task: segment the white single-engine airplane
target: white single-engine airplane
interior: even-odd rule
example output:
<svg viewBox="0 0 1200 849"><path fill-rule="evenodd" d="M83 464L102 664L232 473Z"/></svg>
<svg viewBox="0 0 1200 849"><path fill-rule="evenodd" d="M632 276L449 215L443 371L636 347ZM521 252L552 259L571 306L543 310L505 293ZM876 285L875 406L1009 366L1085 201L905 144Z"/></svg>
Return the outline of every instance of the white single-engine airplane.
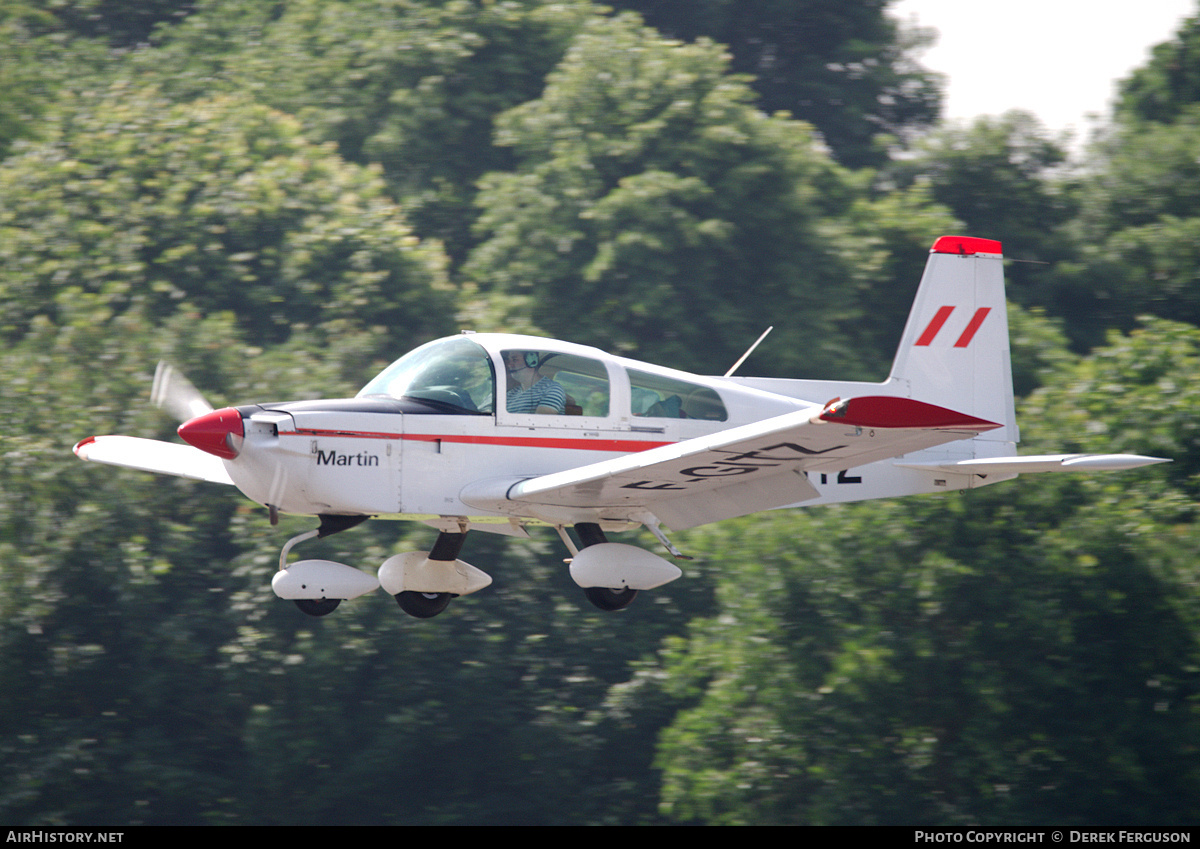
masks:
<svg viewBox="0 0 1200 849"><path fill-rule="evenodd" d="M452 597L475 592L491 583L489 575L457 558L469 529L525 537L528 524L553 525L572 555L570 573L592 603L604 610L622 609L638 594L681 576L676 565L641 548L607 541L605 533L646 526L674 557L683 557L663 534L763 510L973 488L1032 472L1125 470L1165 460L1125 454L1018 456L1000 242L980 238L942 237L935 242L889 377L882 383L700 376L605 354L591 347L529 336L471 333L427 343L393 363L351 399L256 404L212 410L185 379L160 366L153 397L185 420L177 431L187 445L122 436L98 436L81 441L73 450L85 460L233 485L270 512L318 516L321 525L286 542L272 586L276 594L317 617L381 585L411 615L427 619L443 611ZM421 520L440 532L430 552L399 553L383 562L377 576L329 560L286 561L293 544L347 529L371 517ZM578 545L565 530L574 525Z"/></svg>

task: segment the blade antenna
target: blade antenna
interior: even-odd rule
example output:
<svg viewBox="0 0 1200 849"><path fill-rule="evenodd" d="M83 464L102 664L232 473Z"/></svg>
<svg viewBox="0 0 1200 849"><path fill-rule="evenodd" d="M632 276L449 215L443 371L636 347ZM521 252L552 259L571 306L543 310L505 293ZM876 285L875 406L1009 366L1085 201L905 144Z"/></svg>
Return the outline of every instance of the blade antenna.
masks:
<svg viewBox="0 0 1200 849"><path fill-rule="evenodd" d="M770 325L735 363L731 367L723 376L730 377L737 369L750 355L774 328Z"/></svg>

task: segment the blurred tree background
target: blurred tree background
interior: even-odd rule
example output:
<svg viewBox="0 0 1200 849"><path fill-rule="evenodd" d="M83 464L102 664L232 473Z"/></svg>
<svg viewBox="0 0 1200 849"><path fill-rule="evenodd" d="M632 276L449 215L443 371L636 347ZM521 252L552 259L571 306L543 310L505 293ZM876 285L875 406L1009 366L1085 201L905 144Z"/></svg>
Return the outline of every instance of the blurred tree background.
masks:
<svg viewBox="0 0 1200 849"><path fill-rule="evenodd" d="M938 123L938 79L918 63L929 34L903 30L882 0L552 2L548 0L0 1L0 408L7 424L0 436L0 689L0 821L12 824L676 823L1181 824L1200 820L1200 608L1196 500L1200 493L1200 286L1199 14L1126 81L1105 131L1080 154L1021 112L954 126ZM285 517L279 528L230 489L81 464L69 448L93 432L170 438L174 426L146 400L155 362L172 360L216 402L350 395L385 363L422 342L466 328L544 332L693 371L722 373L768 322L777 330L742 372L793 377L884 378L932 239L956 231L1003 240L1008 274L1015 372L1026 451L1126 451L1173 457L1173 464L1115 476L1045 476L960 495L758 515L676 535L693 560L683 577L615 616L593 610L567 576L552 532L521 543L472 533L465 556L497 577L494 586L430 622L406 618L381 594L311 620L270 593L279 545L312 521ZM365 566L433 541L430 529L375 521L310 551Z"/></svg>

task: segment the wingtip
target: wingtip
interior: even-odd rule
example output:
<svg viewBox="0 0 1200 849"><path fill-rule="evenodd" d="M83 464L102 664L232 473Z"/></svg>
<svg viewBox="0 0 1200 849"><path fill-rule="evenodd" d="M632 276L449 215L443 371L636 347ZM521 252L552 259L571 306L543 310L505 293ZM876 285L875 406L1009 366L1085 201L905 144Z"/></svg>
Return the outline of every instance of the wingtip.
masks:
<svg viewBox="0 0 1200 849"><path fill-rule="evenodd" d="M1099 455L1085 455L1072 459L1064 460L1062 464L1064 468L1085 470L1106 471L1118 471L1138 468L1163 463L1172 462L1172 458L1162 458L1142 455L1120 454L1103 454Z"/></svg>

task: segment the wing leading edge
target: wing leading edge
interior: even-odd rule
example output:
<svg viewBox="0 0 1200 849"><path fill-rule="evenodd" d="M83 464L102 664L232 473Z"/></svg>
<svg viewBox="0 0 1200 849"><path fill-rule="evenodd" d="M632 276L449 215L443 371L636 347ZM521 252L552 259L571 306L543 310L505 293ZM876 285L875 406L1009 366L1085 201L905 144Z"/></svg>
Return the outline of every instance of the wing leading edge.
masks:
<svg viewBox="0 0 1200 849"><path fill-rule="evenodd" d="M670 527L678 530L808 500L819 496L805 473L839 471L974 436L1002 425L908 398L868 396L816 406L706 436L562 472L527 479L484 482L461 493L468 504L510 510L517 505L535 505L556 508L595 508L630 517L646 509Z"/></svg>
<svg viewBox="0 0 1200 849"><path fill-rule="evenodd" d="M82 441L74 447L74 453L83 460L205 481L233 485L222 461L217 457L190 446L129 436L107 435L92 437Z"/></svg>

